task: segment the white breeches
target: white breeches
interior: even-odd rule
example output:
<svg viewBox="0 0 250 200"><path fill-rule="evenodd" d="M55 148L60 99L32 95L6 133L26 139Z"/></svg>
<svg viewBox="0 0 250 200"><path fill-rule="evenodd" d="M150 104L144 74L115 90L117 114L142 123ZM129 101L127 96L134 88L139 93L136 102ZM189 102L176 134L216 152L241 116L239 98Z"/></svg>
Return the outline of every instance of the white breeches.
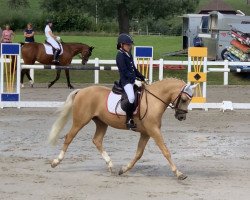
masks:
<svg viewBox="0 0 250 200"><path fill-rule="evenodd" d="M52 38L47 38L47 42L48 42L56 49L60 49L60 47L58 43L56 42L57 41Z"/></svg>
<svg viewBox="0 0 250 200"><path fill-rule="evenodd" d="M128 97L128 99L130 103L134 103L135 99L134 91L133 86L133 84L126 84L124 87L124 89Z"/></svg>

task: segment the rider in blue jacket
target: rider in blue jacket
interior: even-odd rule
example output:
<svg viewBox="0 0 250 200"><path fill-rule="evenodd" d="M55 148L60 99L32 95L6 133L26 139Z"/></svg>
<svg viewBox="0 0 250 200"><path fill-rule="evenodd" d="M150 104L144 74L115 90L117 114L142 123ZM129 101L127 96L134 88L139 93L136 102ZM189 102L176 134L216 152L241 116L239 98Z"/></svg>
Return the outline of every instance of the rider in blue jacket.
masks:
<svg viewBox="0 0 250 200"><path fill-rule="evenodd" d="M138 78L142 81L145 81L145 77L139 72L135 66L131 52L133 41L132 37L127 34L123 33L118 36L117 46L118 52L116 58L116 63L118 67L120 76L120 84L122 88L123 88L127 95L129 103L126 112L127 117L126 121L126 125L128 129L132 129L136 128L136 125L133 120L134 103L135 99L134 90L133 88L136 78Z"/></svg>

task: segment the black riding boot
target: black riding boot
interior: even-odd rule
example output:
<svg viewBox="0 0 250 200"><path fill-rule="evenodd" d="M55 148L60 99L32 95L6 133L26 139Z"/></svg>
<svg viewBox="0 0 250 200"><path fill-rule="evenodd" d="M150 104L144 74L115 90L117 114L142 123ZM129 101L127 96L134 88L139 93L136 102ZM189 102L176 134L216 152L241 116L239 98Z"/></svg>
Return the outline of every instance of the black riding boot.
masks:
<svg viewBox="0 0 250 200"><path fill-rule="evenodd" d="M60 63L59 62L59 56L60 50L58 49L56 49L54 53L53 61L52 62L56 64Z"/></svg>
<svg viewBox="0 0 250 200"><path fill-rule="evenodd" d="M135 129L137 127L133 119L134 105L133 103L129 103L127 108L126 115L127 119L126 117L126 123L127 129Z"/></svg>

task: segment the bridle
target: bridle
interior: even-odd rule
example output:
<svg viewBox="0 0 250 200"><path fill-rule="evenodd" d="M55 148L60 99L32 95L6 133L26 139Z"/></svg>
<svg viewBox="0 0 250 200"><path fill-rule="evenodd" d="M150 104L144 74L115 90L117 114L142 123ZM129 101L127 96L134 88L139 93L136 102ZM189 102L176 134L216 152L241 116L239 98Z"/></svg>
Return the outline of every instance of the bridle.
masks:
<svg viewBox="0 0 250 200"><path fill-rule="evenodd" d="M189 99L192 99L192 95L191 95L184 91L186 86L187 85L183 86L183 87L179 94L175 99L172 103L171 101L171 105L169 105L170 107L176 111L178 111L179 114L184 114L189 112L186 110L180 109L179 106L181 98L182 93L183 94L186 94Z"/></svg>
<svg viewBox="0 0 250 200"><path fill-rule="evenodd" d="M173 109L180 114L185 114L189 112L186 110L180 109L179 106L181 98L182 93L187 95L189 99L192 99L192 95L191 95L184 91L186 86L185 84L182 89L178 95L174 100L174 101L169 104L164 101L160 98L148 90L149 89L144 88L145 91L160 101L167 107L169 106L169 107ZM147 112L147 108L146 111L142 118L139 118L142 120L145 116ZM146 96L146 105L147 103L147 94Z"/></svg>
<svg viewBox="0 0 250 200"><path fill-rule="evenodd" d="M89 57L91 56L92 50L88 49L88 51L84 51L84 52L88 52L88 58L84 58L86 57L81 54L83 53L77 55L82 59L83 62L83 60L87 62Z"/></svg>

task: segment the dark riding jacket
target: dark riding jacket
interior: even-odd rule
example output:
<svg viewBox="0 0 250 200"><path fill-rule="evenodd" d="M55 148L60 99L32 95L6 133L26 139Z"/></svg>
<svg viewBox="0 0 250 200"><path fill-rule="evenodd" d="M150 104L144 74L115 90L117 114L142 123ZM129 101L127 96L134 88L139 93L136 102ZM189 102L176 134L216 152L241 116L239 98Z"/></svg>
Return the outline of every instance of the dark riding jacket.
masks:
<svg viewBox="0 0 250 200"><path fill-rule="evenodd" d="M25 42L29 43L30 42L35 42L34 37L34 36L30 37L25 37ZM31 34L35 31L32 29L25 29L24 32L28 34Z"/></svg>
<svg viewBox="0 0 250 200"><path fill-rule="evenodd" d="M132 83L130 84L134 84L136 78L138 78L143 81L145 80L145 78L137 69L134 64L133 58L132 54L128 53L125 51L121 49L119 49L116 57L116 63L119 70L120 78L119 84L123 87L127 84Z"/></svg>

